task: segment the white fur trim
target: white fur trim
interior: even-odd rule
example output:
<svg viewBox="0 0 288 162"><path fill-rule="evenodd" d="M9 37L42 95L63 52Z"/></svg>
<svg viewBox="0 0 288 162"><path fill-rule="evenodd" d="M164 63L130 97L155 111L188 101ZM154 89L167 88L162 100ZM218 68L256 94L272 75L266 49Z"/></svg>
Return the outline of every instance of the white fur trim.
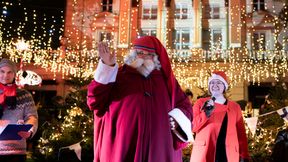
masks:
<svg viewBox="0 0 288 162"><path fill-rule="evenodd" d="M103 84L107 84L113 82L115 82L116 81L116 77L118 72L118 64L114 64L116 65L112 67L108 65L104 64L102 60L99 60L99 61L98 65L94 74L94 79L95 81L100 83Z"/></svg>
<svg viewBox="0 0 288 162"><path fill-rule="evenodd" d="M168 113L171 117L173 117L174 118L186 135L187 137L187 139L184 139L177 131L173 131L177 136L180 139L185 142L189 142L193 140L193 138L191 126L191 122L182 111L178 108L175 108Z"/></svg>
<svg viewBox="0 0 288 162"><path fill-rule="evenodd" d="M225 92L228 88L228 84L226 80L221 76L216 74L212 74L210 78L208 80L208 85L209 87L209 83L214 79L217 79L223 82L225 86Z"/></svg>

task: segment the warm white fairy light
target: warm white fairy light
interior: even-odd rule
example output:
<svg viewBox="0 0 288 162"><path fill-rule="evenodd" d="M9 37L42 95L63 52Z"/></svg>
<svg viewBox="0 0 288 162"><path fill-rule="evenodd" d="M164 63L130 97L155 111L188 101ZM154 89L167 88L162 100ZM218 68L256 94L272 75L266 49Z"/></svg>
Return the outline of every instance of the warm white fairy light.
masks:
<svg viewBox="0 0 288 162"><path fill-rule="evenodd" d="M250 58L251 53L248 49L244 47L239 51L231 49L225 51L217 46L213 47L211 51L205 51L197 49L191 49L192 57L180 57L176 55L177 51L169 46L166 38L166 45L169 52L174 72L181 85L185 87L190 87L194 86L205 87L208 76L208 72L218 68L226 71L232 84L232 86L243 80L250 82L257 83L268 78L274 78L277 82L280 76L286 76L287 70L287 51L280 53L270 53L262 47L255 54L255 59ZM83 33L77 28L67 30L68 36L69 37L75 34L77 38L76 43L76 48L68 46L65 49L51 50L51 38L45 45L47 49L41 49L38 43L44 42L42 37L32 34L30 42L31 49L27 49L25 53L20 55L16 48L10 47L8 42L1 42L1 48L3 52L5 43L5 50L8 50L12 58L16 60L23 57L26 63L30 62L47 70L51 70L54 74L61 73L63 78L69 75L79 76L84 72L86 77L92 74L98 59L96 42L92 43L93 50L88 49L87 43L89 42L88 37L80 33ZM126 10L123 14L120 25L121 30L119 34L124 38L120 40L120 44L127 42L127 27L135 28L128 23L129 15L130 10ZM20 36L28 21L36 21L37 17L36 13L30 18L27 13L27 8L24 15L27 15L24 22L20 24L18 30ZM75 22L80 22L84 18L85 14L75 10L72 16L72 24L76 25ZM114 40L110 42L111 48L118 52L118 56L125 56L128 50L118 49L114 44ZM232 10L239 11L242 17L251 17L252 15L246 14L245 7L239 8L232 5ZM52 37L54 32L55 25L52 24L49 28L51 28L51 32L45 33L45 37ZM256 27L253 22L250 30L248 36L253 38L252 31L256 31ZM76 9L80 1L74 0L71 6ZM264 61L256 59L262 57L262 53L267 53L267 57ZM172 30L169 25L165 34L167 38ZM112 35L115 36L114 32L118 28L114 22L112 26L113 30ZM238 17L237 12L232 12L231 19ZM104 26L102 27L108 30L107 20L103 20ZM97 11L92 19L94 23L97 19ZM5 21L5 14L1 14L1 22ZM207 60L205 56L206 54L211 56L211 61ZM166 15L166 21L169 21L169 9ZM264 40L260 37L259 44L264 44ZM284 50L274 45L277 51L282 51ZM276 26L275 30L279 33L281 29ZM129 7L126 0L123 7ZM131 10L132 17L137 10ZM269 40L266 40L265 44L273 43ZM43 30L48 31L48 30L43 24ZM67 46L72 41L67 39ZM274 22L280 21L276 16ZM277 61L280 54L284 56ZM54 19L54 17L49 18L45 16L45 19ZM60 32L64 32L64 25L62 28ZM120 58L118 63L123 63ZM238 25L237 31L241 29ZM266 20L264 20L268 23L273 23ZM274 42L277 41L274 35ZM113 22L117 20L113 17ZM93 27L94 32L97 27ZM288 43L283 40L283 44ZM88 22L85 19L83 23ZM7 4L6 10L9 9ZM79 24L84 28L83 24ZM139 35L138 29L136 29L138 34ZM65 51L65 56L62 55Z"/></svg>
<svg viewBox="0 0 288 162"><path fill-rule="evenodd" d="M61 115L57 116L61 119L65 119L64 120L60 126L60 130L59 128L52 127L53 131L53 133L48 136L49 137L43 136L39 139L39 145L37 146L41 153L44 154L48 154L53 152L54 151L51 145L49 145L49 141L56 141L60 140L64 132L68 131L74 128L80 124L82 125L80 126L83 126L83 131L81 136L83 137L83 141L86 142L87 140L87 131L86 131L92 124L93 126L93 118L85 115L82 109L75 104L74 106L67 110L67 115L62 117ZM81 123L79 123L79 121L78 120L80 116L82 119L86 118L85 120L81 120Z"/></svg>
<svg viewBox="0 0 288 162"><path fill-rule="evenodd" d="M23 51L24 50L28 50L29 48L29 44L30 43L26 42L25 41L22 37L22 39L17 41L15 44L15 45L17 49L18 50Z"/></svg>
<svg viewBox="0 0 288 162"><path fill-rule="evenodd" d="M16 84L21 86L28 85L40 85L42 81L42 79L39 75L32 71L28 70L22 71L24 70L19 70L16 75ZM24 75L23 77L23 73L27 73Z"/></svg>

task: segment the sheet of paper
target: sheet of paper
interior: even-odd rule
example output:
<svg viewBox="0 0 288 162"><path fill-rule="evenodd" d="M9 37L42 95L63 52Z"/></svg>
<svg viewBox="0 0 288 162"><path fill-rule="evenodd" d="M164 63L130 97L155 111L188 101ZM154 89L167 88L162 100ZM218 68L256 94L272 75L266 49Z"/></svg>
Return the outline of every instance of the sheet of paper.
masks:
<svg viewBox="0 0 288 162"><path fill-rule="evenodd" d="M0 135L0 140L20 140L22 139L21 136L18 135L18 132L23 131L28 131L32 128L32 124L8 124L4 129Z"/></svg>

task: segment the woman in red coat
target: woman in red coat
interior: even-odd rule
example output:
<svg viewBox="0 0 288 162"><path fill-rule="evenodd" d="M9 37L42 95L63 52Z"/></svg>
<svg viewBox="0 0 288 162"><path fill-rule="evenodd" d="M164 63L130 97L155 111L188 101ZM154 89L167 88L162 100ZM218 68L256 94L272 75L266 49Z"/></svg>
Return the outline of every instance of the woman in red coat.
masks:
<svg viewBox="0 0 288 162"><path fill-rule="evenodd" d="M242 115L240 106L236 103L225 98L224 94L228 87L227 77L225 73L221 71L214 71L208 81L208 87L211 97L203 98L197 100L193 107L193 131L196 135L195 140L193 146L191 157L191 162L231 162L248 161L249 157L247 139L245 131L244 121Z"/></svg>

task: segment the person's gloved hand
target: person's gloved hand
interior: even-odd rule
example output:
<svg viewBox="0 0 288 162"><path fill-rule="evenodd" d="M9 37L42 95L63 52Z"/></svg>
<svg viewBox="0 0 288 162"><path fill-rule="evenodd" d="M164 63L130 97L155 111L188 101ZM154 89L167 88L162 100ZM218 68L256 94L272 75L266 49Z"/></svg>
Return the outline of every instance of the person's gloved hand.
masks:
<svg viewBox="0 0 288 162"><path fill-rule="evenodd" d="M169 118L170 122L170 126L171 130L175 131L177 129L179 125L175 120L173 117L171 117Z"/></svg>
<svg viewBox="0 0 288 162"><path fill-rule="evenodd" d="M214 100L216 99L213 98L211 99L206 101L201 109L204 110L205 113L207 117L210 117L212 112L213 111L215 107L214 106Z"/></svg>

